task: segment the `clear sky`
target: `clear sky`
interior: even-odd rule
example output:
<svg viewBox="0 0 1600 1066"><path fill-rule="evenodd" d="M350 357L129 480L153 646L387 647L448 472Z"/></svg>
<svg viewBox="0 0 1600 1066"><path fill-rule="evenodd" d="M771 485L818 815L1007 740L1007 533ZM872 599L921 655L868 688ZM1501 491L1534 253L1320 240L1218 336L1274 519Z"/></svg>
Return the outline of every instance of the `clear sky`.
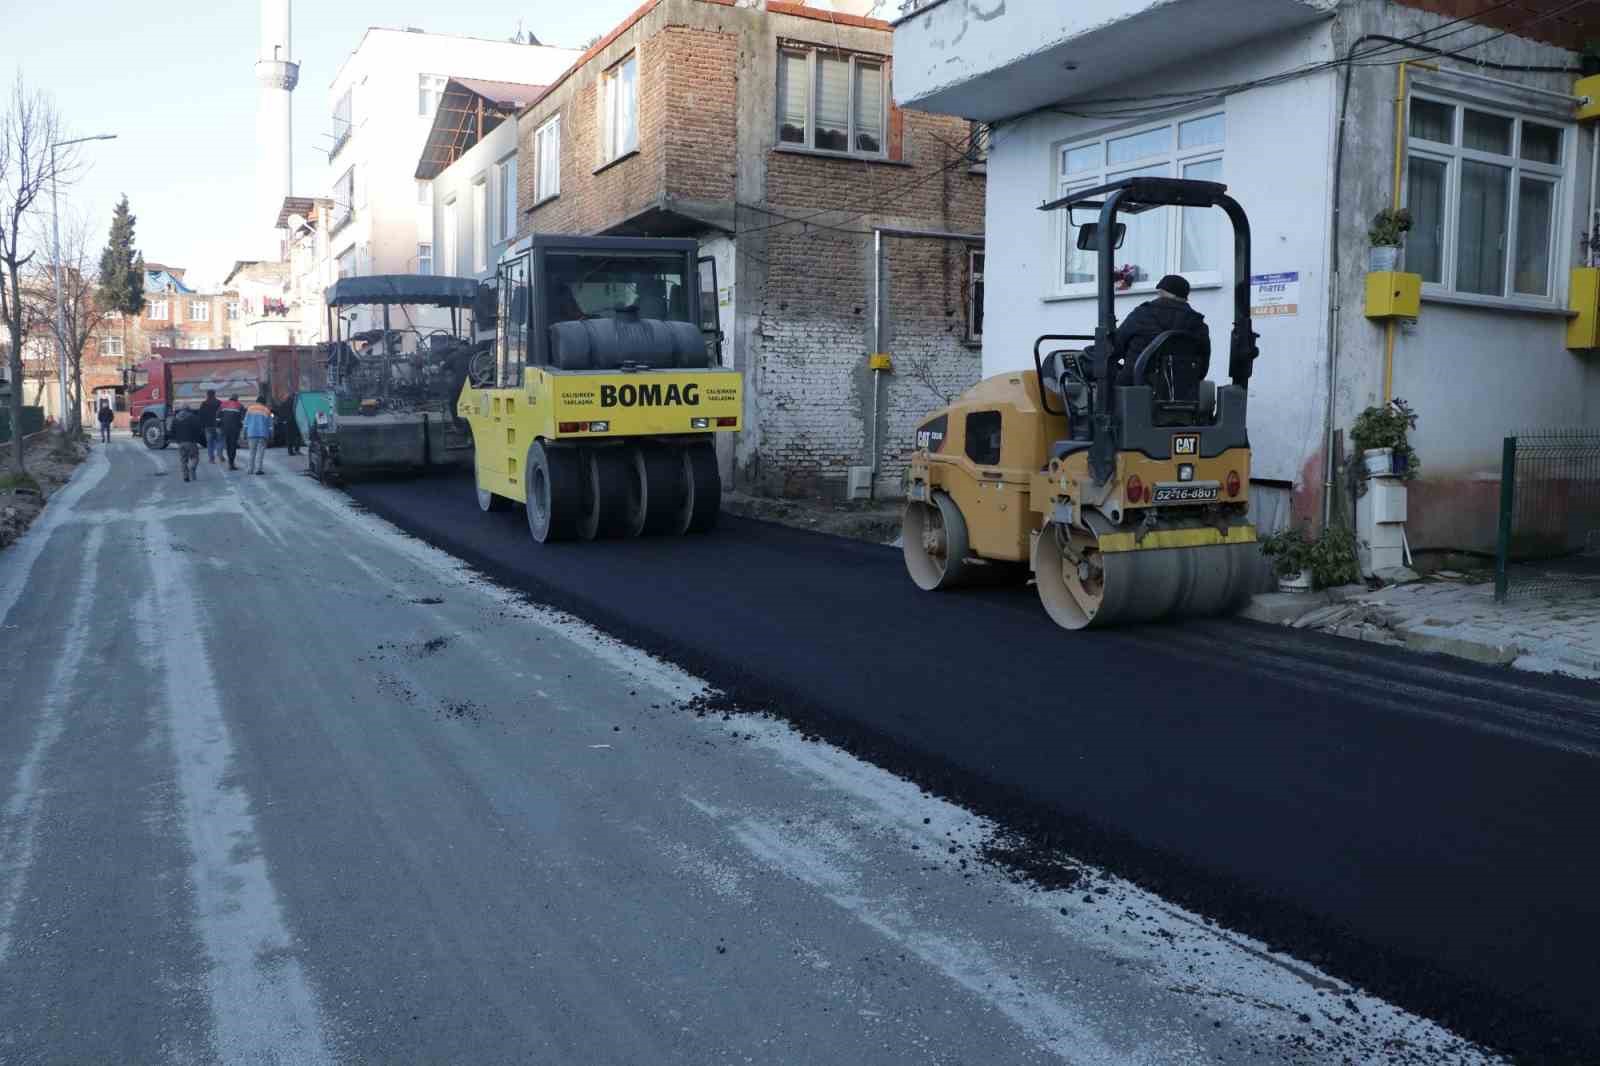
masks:
<svg viewBox="0 0 1600 1066"><path fill-rule="evenodd" d="M116 199L125 192L138 221L137 238L147 259L189 268L191 280L218 284L237 258L249 258L250 204L254 194L256 85L253 72L258 32L258 4L249 0L141 8L107 0L0 0L0 77L7 92L19 66L27 83L51 92L72 136L115 132L118 140L83 145L86 170L79 184L64 192L63 209L89 214L99 248ZM522 26L550 46L577 47L611 28L639 5L639 0L592 0L518 5L492 0L293 0L293 45L302 73L294 98L295 193L317 193L330 124L325 93L340 63L357 46L367 26L415 27L428 31L507 40Z"/></svg>

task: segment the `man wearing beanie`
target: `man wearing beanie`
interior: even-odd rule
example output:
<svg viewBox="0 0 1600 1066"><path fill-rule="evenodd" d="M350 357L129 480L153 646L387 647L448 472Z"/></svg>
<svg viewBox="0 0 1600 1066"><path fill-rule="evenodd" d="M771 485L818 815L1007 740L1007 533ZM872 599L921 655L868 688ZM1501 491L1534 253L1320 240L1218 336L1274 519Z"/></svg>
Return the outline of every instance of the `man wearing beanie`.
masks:
<svg viewBox="0 0 1600 1066"><path fill-rule="evenodd" d="M1120 377L1124 384L1130 383L1134 362L1150 343L1162 333L1175 330L1203 337L1209 336L1203 316L1189 305L1190 284L1180 275L1167 275L1158 282L1156 298L1142 304L1129 313L1118 325L1114 335L1114 359L1123 367Z"/></svg>

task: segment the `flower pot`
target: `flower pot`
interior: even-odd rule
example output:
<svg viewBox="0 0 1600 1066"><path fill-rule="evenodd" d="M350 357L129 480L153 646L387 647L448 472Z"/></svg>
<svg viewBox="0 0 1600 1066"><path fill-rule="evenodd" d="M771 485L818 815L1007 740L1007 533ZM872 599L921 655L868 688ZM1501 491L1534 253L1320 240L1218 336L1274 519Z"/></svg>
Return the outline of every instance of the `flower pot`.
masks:
<svg viewBox="0 0 1600 1066"><path fill-rule="evenodd" d="M1401 250L1399 246L1380 245L1369 247L1369 272L1392 272L1398 269L1399 259Z"/></svg>
<svg viewBox="0 0 1600 1066"><path fill-rule="evenodd" d="M1391 477L1395 475L1394 464L1394 450L1390 448L1366 449L1362 454L1363 470L1367 477Z"/></svg>
<svg viewBox="0 0 1600 1066"><path fill-rule="evenodd" d="M1312 571L1308 568L1300 571L1294 575L1278 577L1278 587L1280 591L1289 592L1311 591L1313 587Z"/></svg>

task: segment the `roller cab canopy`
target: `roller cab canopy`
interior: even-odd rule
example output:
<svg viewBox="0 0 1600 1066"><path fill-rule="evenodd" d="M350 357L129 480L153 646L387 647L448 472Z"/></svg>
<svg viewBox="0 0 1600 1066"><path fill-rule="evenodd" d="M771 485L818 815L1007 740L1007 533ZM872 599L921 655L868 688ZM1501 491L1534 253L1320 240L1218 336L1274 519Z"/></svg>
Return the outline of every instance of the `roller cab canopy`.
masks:
<svg viewBox="0 0 1600 1066"><path fill-rule="evenodd" d="M471 278L424 275L372 275L339 279L325 291L325 302L330 307L396 304L467 308L475 306L481 282Z"/></svg>

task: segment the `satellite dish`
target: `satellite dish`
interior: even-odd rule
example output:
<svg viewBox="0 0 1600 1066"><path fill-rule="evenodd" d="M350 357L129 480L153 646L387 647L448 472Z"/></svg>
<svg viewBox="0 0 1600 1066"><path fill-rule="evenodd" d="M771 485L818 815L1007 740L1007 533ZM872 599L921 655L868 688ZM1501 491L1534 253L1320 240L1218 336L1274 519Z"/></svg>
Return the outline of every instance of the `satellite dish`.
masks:
<svg viewBox="0 0 1600 1066"><path fill-rule="evenodd" d="M302 215L297 213L288 215L286 220L292 232L306 227L306 218Z"/></svg>

